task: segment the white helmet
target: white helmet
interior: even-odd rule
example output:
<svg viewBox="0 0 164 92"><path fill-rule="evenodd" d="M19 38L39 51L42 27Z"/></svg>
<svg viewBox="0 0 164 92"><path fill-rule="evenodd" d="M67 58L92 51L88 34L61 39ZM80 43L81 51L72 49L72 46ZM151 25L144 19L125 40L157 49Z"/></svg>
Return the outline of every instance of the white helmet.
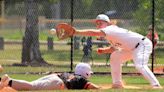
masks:
<svg viewBox="0 0 164 92"><path fill-rule="evenodd" d="M107 15L103 14L100 14L96 17L96 21L100 20L105 21L109 23L110 21L109 17Z"/></svg>
<svg viewBox="0 0 164 92"><path fill-rule="evenodd" d="M89 64L85 63L80 63L76 65L75 70L75 74L80 75L88 79L90 77L91 77L92 72L93 73Z"/></svg>

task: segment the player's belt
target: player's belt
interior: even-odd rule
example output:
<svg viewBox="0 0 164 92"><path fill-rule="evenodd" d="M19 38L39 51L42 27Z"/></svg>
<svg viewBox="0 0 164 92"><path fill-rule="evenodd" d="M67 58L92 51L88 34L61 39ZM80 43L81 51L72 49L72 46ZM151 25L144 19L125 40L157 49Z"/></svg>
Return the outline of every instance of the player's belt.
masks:
<svg viewBox="0 0 164 92"><path fill-rule="evenodd" d="M139 43L137 43L135 47L136 48L141 44ZM141 39L142 41L145 40L145 37Z"/></svg>
<svg viewBox="0 0 164 92"><path fill-rule="evenodd" d="M68 74L67 73L64 73L56 75L64 82L65 86L67 89L71 89L71 87L68 80L70 80L66 77L68 77Z"/></svg>

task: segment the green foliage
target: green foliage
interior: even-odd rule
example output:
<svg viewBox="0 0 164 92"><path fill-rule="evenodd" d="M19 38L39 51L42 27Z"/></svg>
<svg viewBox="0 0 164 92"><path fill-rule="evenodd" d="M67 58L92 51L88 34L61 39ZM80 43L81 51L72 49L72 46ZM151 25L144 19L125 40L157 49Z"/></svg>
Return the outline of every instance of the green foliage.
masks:
<svg viewBox="0 0 164 92"><path fill-rule="evenodd" d="M155 0L156 4L155 2L156 8L155 10L156 14L156 20L164 19L164 15L163 17L164 13L164 5L163 7L164 3L164 0Z"/></svg>
<svg viewBox="0 0 164 92"><path fill-rule="evenodd" d="M47 0L51 3L55 3L61 1L59 0Z"/></svg>
<svg viewBox="0 0 164 92"><path fill-rule="evenodd" d="M144 30L145 30L145 26L148 27L146 26L150 25L151 21L151 13L152 7L151 9L151 4L150 0L139 0L139 3L138 8L134 14L133 13L134 18L137 23L136 26L137 24Z"/></svg>
<svg viewBox="0 0 164 92"><path fill-rule="evenodd" d="M153 17L152 13L153 15L152 10L152 1L150 0L140 0L138 1L139 5L138 3L138 8L133 14L133 16L135 20L136 24L134 25L138 26L137 25L141 28L138 28L136 31L140 33L145 34L145 31L143 30L147 30L147 28L151 23L152 25L152 15ZM155 9L154 7L155 17L154 15L155 19L155 26L156 30L159 34L160 36L160 40L164 40L164 37L162 35L164 26L162 25L164 25L163 21L164 17L163 16L163 12L162 12L164 7L164 5L163 7L164 1L162 0L155 0Z"/></svg>
<svg viewBox="0 0 164 92"><path fill-rule="evenodd" d="M147 26L151 24L152 20L152 15L153 17L152 12L152 2L149 0L139 0L139 3L138 8L134 14L133 14L135 19L137 20L140 25L145 25ZM164 19L163 16L163 12L162 12L164 7L164 5L163 7L164 1L162 0L156 0L155 2L155 6L154 11L155 9L154 13L155 11L155 22L157 25L156 24L157 28L160 24L161 22L161 19Z"/></svg>
<svg viewBox="0 0 164 92"><path fill-rule="evenodd" d="M81 1L85 4L84 5L86 8L90 7L93 1L94 0L83 0Z"/></svg>

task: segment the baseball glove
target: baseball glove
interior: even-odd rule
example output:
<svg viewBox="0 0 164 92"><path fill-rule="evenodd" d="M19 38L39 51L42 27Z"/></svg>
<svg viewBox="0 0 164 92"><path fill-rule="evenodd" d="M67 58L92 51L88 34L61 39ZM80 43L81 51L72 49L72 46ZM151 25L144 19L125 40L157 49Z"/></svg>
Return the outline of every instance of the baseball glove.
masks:
<svg viewBox="0 0 164 92"><path fill-rule="evenodd" d="M56 28L56 33L59 40L68 39L66 38L72 37L75 32L75 29L70 25L66 23L61 23L57 25Z"/></svg>

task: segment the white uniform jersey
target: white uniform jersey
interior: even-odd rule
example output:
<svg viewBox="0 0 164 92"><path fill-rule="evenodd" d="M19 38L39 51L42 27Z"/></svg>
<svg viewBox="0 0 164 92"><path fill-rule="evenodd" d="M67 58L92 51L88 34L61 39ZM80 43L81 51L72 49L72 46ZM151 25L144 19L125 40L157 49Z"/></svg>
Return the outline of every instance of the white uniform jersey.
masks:
<svg viewBox="0 0 164 92"><path fill-rule="evenodd" d="M115 25L110 25L112 26L109 26L105 28L101 29L106 35L106 38L111 44L112 45L117 48L123 49L126 50L130 50L134 49L137 44L138 43L139 43L144 36L141 35L137 33L130 31L126 29L121 28Z"/></svg>

